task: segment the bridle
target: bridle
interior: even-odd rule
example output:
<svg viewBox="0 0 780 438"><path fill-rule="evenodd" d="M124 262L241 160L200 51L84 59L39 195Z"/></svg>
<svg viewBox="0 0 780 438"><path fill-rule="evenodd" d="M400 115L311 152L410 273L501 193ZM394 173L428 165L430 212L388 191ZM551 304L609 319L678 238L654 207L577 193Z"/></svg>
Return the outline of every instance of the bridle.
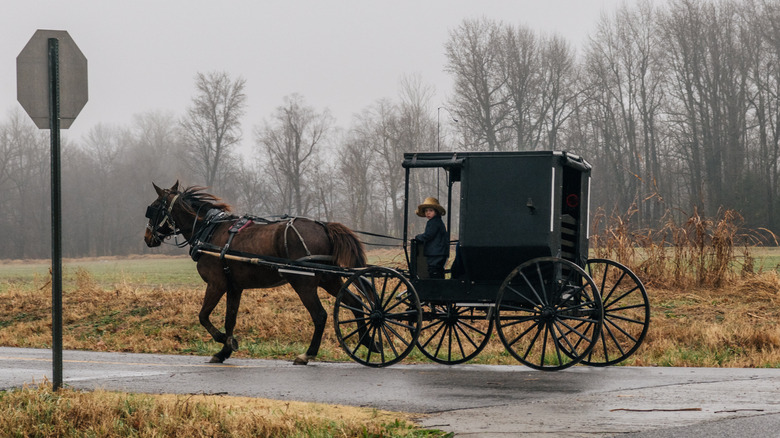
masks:
<svg viewBox="0 0 780 438"><path fill-rule="evenodd" d="M163 198L162 202L156 206L152 205L148 206L145 217L149 219L147 227L153 238L161 242L168 238L179 234L180 230L176 225L171 214L174 204L182 193L177 193L171 200L168 206L167 198ZM182 246L184 246L188 243L185 241ZM178 242L177 241L176 246L180 246ZM163 229L167 226L167 230Z"/></svg>

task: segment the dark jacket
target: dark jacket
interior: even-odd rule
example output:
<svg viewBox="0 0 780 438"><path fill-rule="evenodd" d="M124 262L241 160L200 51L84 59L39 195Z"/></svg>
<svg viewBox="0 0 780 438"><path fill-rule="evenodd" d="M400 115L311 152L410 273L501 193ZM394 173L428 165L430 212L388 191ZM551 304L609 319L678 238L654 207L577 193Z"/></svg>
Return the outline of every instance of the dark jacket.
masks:
<svg viewBox="0 0 780 438"><path fill-rule="evenodd" d="M449 246L448 237L445 226L440 215L437 215L427 222L424 233L416 235L415 239L425 243L424 252L424 256L440 256L449 254Z"/></svg>

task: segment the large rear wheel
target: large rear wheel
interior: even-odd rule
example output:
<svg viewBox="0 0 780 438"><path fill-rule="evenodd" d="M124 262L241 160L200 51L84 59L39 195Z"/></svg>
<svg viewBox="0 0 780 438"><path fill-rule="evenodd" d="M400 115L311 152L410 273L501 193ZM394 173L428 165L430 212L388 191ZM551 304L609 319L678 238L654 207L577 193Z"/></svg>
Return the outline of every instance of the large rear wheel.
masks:
<svg viewBox="0 0 780 438"><path fill-rule="evenodd" d="M586 270L600 290L604 307L604 322L599 339L595 346L583 360L585 364L596 366L604 366L616 364L626 359L638 349L647 334L650 320L650 311L649 300L644 286L637 276L624 265L608 259L590 259L586 265Z"/></svg>
<svg viewBox="0 0 780 438"><path fill-rule="evenodd" d="M570 261L554 257L544 257L531 260L519 266L508 275L499 289L496 306L496 326L499 336L507 351L523 364L535 369L549 371L561 370L579 363L590 352L599 336L603 317L603 308L600 293L594 282L583 269Z"/></svg>
<svg viewBox="0 0 780 438"><path fill-rule="evenodd" d="M334 325L337 338L342 348L353 360L364 365L374 367L384 367L397 363L407 356L414 347L420 330L422 313L417 293L407 279L396 271L385 267L371 267L355 274L347 280L338 293L334 307Z"/></svg>

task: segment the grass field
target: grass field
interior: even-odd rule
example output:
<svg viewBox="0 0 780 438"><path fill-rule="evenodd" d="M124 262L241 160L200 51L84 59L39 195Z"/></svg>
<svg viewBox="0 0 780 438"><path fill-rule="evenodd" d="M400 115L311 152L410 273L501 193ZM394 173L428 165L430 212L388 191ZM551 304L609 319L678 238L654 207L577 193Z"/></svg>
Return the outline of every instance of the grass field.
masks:
<svg viewBox="0 0 780 438"><path fill-rule="evenodd" d="M146 257L108 257L88 259L64 259L63 264L63 289L74 286L75 272L80 269L88 271L93 279L103 288L107 288L129 282L138 287L162 287L166 288L189 287L196 287L203 284L195 269L195 265L189 257L183 256L174 257L156 256ZM0 261L0 292L12 287L35 289L49 281L50 260L36 260L34 261Z"/></svg>
<svg viewBox="0 0 780 438"><path fill-rule="evenodd" d="M756 268L764 271L768 271L772 270L776 271L780 271L780 247L759 247L750 249L752 254L756 260Z"/></svg>

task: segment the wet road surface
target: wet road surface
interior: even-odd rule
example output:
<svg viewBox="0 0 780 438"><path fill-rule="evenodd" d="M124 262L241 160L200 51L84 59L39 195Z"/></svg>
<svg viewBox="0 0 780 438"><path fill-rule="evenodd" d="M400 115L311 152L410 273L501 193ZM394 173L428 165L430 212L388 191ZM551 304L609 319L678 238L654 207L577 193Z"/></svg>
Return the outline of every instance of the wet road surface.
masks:
<svg viewBox="0 0 780 438"><path fill-rule="evenodd" d="M143 393L218 394L351 405L426 414L419 422L424 426L455 432L457 436L501 437L514 436L532 437L557 436L590 437L603 436L656 437L780 436L780 369L672 368L644 367L575 367L559 372L536 371L522 366L444 365L395 365L384 369L369 368L358 364L313 362L306 366L296 366L287 361L250 359L231 359L223 365L207 364L208 357L65 351L63 355L63 379L66 386L78 389L104 389ZM9 389L52 377L51 350L0 347L0 389Z"/></svg>

